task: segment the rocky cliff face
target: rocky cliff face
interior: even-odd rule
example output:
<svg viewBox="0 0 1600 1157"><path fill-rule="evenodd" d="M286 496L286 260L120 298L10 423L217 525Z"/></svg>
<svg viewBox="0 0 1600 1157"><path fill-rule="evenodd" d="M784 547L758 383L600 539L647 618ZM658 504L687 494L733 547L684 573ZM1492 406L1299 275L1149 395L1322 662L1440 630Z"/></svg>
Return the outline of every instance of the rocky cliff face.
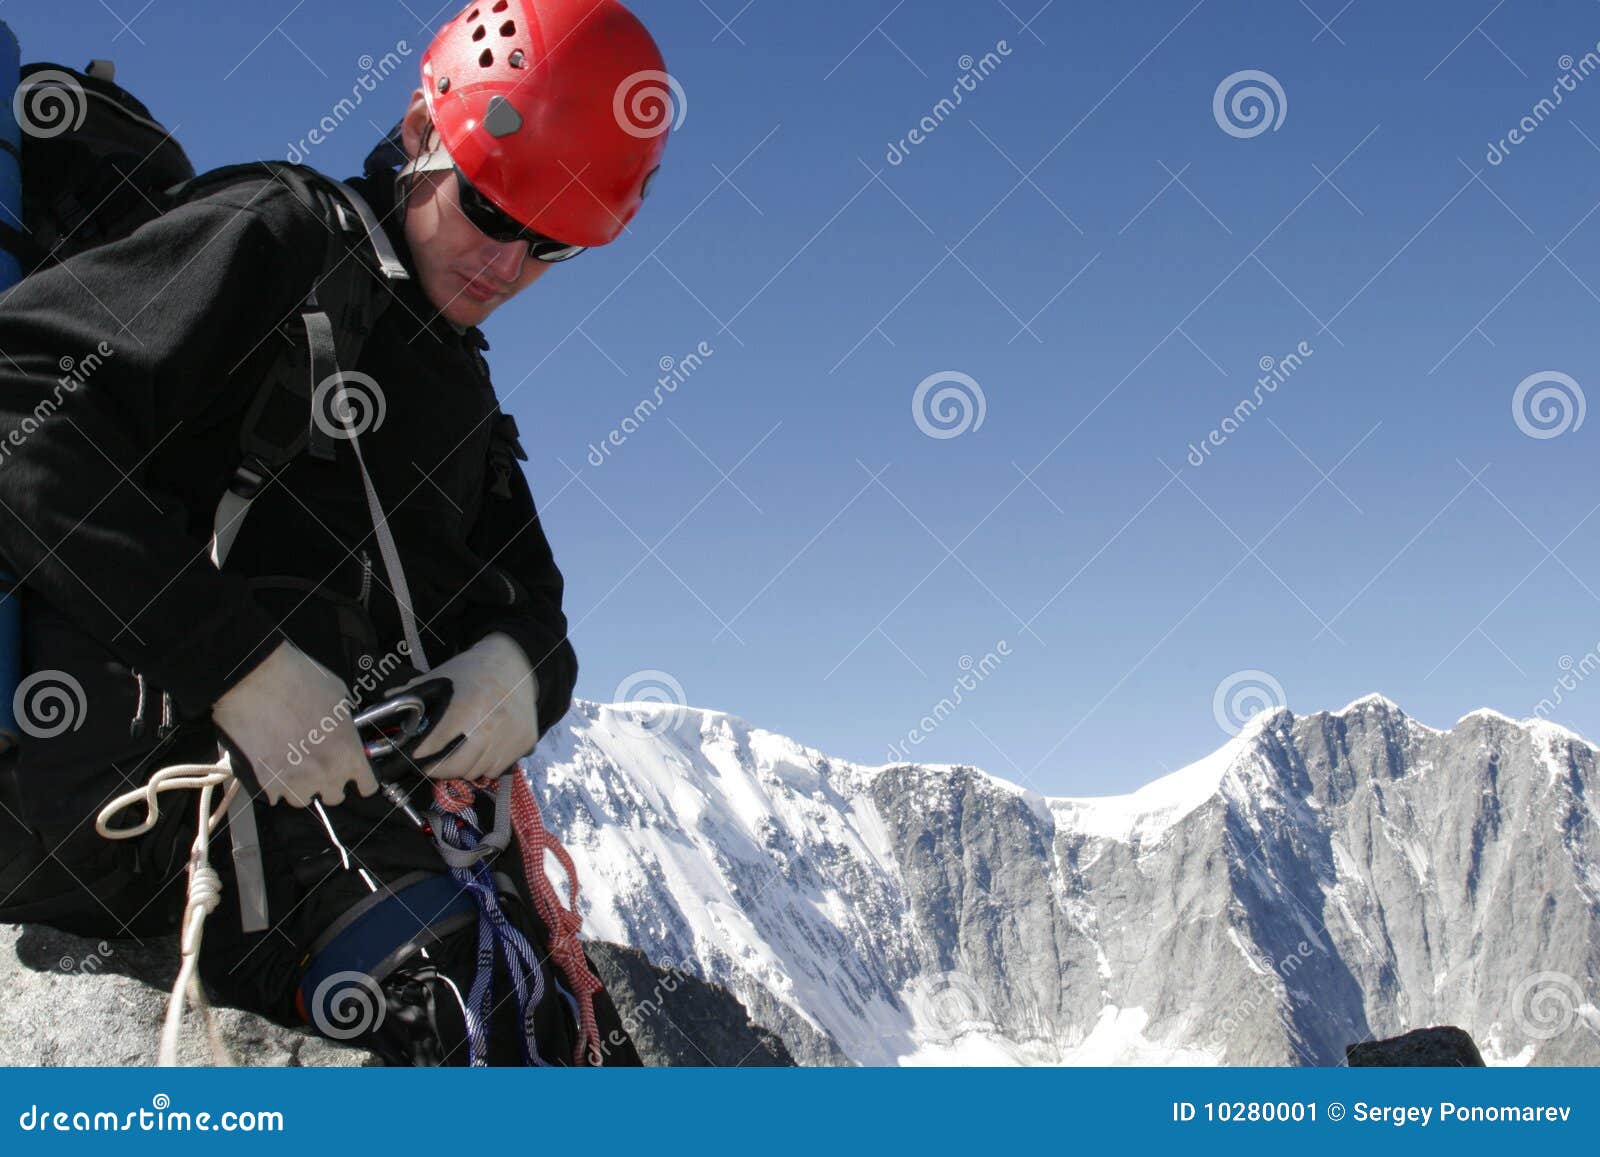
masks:
<svg viewBox="0 0 1600 1157"><path fill-rule="evenodd" d="M580 701L536 753L536 789L582 872L586 933L629 944L731 988L758 1021L777 1030L799 1062L1341 1064L1347 1045L1441 1022L1467 1028L1492 1063L1600 1064L1600 854L1594 746L1553 725L1477 711L1446 732L1425 727L1376 695L1334 713L1261 715L1221 750L1126 797L1049 799L964 766L853 766L722 713L648 704L609 706Z"/></svg>

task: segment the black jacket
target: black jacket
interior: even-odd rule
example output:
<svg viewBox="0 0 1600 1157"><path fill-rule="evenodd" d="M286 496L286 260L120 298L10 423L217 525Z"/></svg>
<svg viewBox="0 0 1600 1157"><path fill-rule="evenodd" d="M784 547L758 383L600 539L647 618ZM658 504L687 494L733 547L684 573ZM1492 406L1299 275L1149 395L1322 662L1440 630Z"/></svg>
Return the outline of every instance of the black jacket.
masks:
<svg viewBox="0 0 1600 1157"><path fill-rule="evenodd" d="M0 300L0 556L22 579L28 598L28 668L61 670L85 686L86 731L69 730L55 741L81 761L140 734L158 689L170 692L179 720L198 719L285 636L351 681L357 674L332 636L337 610L364 609L379 652L394 652L402 635L353 455L346 441L331 464L302 453L257 499L221 573L206 554L215 506L239 458L239 425L266 369L299 326L297 307L322 269L328 230L286 187L264 177L237 183L171 211L132 234L28 278ZM399 283L353 368L378 383L383 417L361 436L361 448L393 529L429 660L434 665L497 629L517 639L538 673L540 735L567 711L578 669L561 606L563 585L524 476L495 430L506 433L476 328L460 330L436 315L414 280ZM404 263L415 273L387 177L349 182L370 202Z"/></svg>

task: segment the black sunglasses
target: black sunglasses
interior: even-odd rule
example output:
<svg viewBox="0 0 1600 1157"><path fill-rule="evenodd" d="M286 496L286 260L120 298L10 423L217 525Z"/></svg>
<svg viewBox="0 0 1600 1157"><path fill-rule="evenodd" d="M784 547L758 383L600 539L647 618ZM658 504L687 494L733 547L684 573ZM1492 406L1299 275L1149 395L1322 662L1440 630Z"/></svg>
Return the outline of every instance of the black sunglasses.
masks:
<svg viewBox="0 0 1600 1157"><path fill-rule="evenodd" d="M529 255L539 262L553 263L567 260L584 252L585 246L569 245L524 226L498 208L469 182L456 165L454 169L458 184L458 198L464 216L478 230L497 242L524 240L528 243Z"/></svg>

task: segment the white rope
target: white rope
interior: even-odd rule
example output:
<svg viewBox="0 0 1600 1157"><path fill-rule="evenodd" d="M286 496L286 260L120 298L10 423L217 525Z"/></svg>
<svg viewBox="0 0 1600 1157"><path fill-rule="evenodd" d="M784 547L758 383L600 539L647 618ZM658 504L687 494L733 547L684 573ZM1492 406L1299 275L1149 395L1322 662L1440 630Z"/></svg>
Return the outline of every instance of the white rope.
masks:
<svg viewBox="0 0 1600 1157"><path fill-rule="evenodd" d="M213 1059L219 1064L239 1065L217 1030L197 972L206 917L221 903L222 883L209 861L209 839L242 787L225 750L216 764L180 764L157 770L145 785L125 793L104 806L96 818L96 832L108 839L127 839L150 832L159 817L159 793L174 790L200 790L199 819L190 857L187 897L182 926L180 971L169 999L157 1063L166 1068L177 1064L177 1051L186 1000L196 1007L207 1027ZM420 670L428 670L393 536L366 469L348 411L339 415L347 430L361 472L384 563L396 590L406 639ZM215 510L209 557L220 571L253 501L228 487ZM333 182L356 212L377 255L380 271L391 281L410 277L367 202L345 184ZM240 824L232 825L239 882L246 898L257 891L264 925L264 895L257 847L241 863ZM133 828L112 828L109 821L123 809L143 800L146 808L145 820ZM311 801L348 869L350 860L319 800ZM358 873L373 892L380 888L364 867ZM221 803L214 811L211 806L214 789L224 787ZM145 686L140 680L141 712ZM252 930L242 911L246 931ZM249 800L242 802L248 814Z"/></svg>
<svg viewBox="0 0 1600 1157"><path fill-rule="evenodd" d="M180 971L169 998L157 1060L159 1067L175 1067L186 1003L192 1003L206 1024L213 1059L218 1065L239 1066L219 1034L197 973L206 917L220 905L223 884L208 860L211 835L241 788L228 753L224 751L216 764L177 764L155 771L145 785L122 794L102 808L96 819L96 831L107 839L128 839L150 832L158 818L160 792L196 789L200 791L198 828L190 853L187 897L182 926ZM354 429L349 428L348 415L342 415L361 474L382 557L394 590L412 662L422 672L428 669L396 544L364 461ZM213 562L220 567L229 552L239 526L251 503L229 491L218 506L211 549ZM135 827L113 828L110 821L125 808L143 801L146 817ZM319 800L311 801L347 867L351 867L348 854ZM358 872L371 891L379 892L379 885L363 867ZM212 810L213 791L220 786L225 788L220 806ZM509 825L509 807L503 824L497 822L496 831Z"/></svg>
<svg viewBox="0 0 1600 1157"><path fill-rule="evenodd" d="M127 839L150 832L159 817L159 794L164 791L199 789L199 818L189 860L187 899L182 923L180 972L170 994L160 1042L157 1064L163 1068L179 1065L177 1054L186 1003L192 1003L206 1025L213 1061L220 1065L238 1066L238 1062L220 1036L197 972L206 917L219 905L222 895L221 879L209 863L209 839L241 785L234 773L230 756L225 753L216 764L178 764L157 770L146 784L121 795L102 808L96 819L96 831L107 839ZM125 808L142 801L147 812L139 825L127 828L113 828L110 821ZM219 785L225 788L220 806L212 810L213 793Z"/></svg>

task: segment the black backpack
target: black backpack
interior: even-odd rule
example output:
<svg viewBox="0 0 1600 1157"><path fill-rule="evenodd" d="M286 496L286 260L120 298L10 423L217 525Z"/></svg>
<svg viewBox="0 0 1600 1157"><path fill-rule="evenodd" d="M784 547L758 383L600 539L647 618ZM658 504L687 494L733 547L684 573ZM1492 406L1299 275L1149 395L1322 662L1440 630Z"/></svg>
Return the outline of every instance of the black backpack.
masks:
<svg viewBox="0 0 1600 1157"><path fill-rule="evenodd" d="M167 211L237 181L271 177L286 186L329 227L329 240L321 273L303 305L298 326L306 340L286 352L266 374L246 414L240 437L240 461L229 490L246 506L263 484L302 451L332 461L335 438L310 418L312 386L354 362L390 295L381 291L366 250L352 254L352 245L368 245L379 275L390 280L409 277L367 204L349 187L310 168L283 162L261 161L218 168L197 176L185 151L142 102L115 82L112 62L92 61L83 72L44 62L23 66L15 107L38 118L52 117L44 131L22 134L22 230L0 224L0 246L16 256L25 275L127 235ZM229 519L235 531L243 517Z"/></svg>
<svg viewBox="0 0 1600 1157"><path fill-rule="evenodd" d="M127 235L169 210L233 183L267 177L281 182L329 228L322 268L297 316L282 326L292 340L265 372L240 426L238 463L216 511L214 561L221 566L254 498L264 485L302 452L332 462L337 444L326 423L313 420L313 386L354 363L391 294L381 282L409 277L369 207L353 189L308 167L269 160L226 166L197 175L182 147L137 98L116 83L111 62L94 60L81 72L47 62L24 66L14 107L47 129L21 136L22 230L0 224L0 247L15 255L25 276ZM0 732L0 753L10 740L22 741L19 735Z"/></svg>
<svg viewBox="0 0 1600 1157"><path fill-rule="evenodd" d="M195 177L193 166L181 146L138 99L114 82L114 64L92 60L83 73L51 63L34 63L22 67L15 104L24 127L20 159L23 178L21 231L8 220L0 224L0 244L16 257L24 275L129 233L164 210L163 191Z"/></svg>

